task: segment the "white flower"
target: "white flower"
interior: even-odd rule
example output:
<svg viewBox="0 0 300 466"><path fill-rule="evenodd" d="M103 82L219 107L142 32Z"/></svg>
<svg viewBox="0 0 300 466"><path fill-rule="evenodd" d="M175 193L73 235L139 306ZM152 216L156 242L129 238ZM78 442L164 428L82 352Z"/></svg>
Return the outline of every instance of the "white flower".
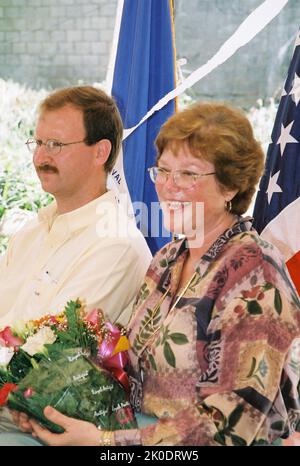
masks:
<svg viewBox="0 0 300 466"><path fill-rule="evenodd" d="M46 344L50 344L54 343L56 339L56 335L55 334L52 330L51 328L45 326L40 329L37 333L29 337L26 342L21 348L30 355L32 356L36 354L36 353L40 353L43 352L45 343Z"/></svg>
<svg viewBox="0 0 300 466"><path fill-rule="evenodd" d="M14 354L14 349L10 347L6 347L0 346L0 365L1 367L5 367L8 365Z"/></svg>

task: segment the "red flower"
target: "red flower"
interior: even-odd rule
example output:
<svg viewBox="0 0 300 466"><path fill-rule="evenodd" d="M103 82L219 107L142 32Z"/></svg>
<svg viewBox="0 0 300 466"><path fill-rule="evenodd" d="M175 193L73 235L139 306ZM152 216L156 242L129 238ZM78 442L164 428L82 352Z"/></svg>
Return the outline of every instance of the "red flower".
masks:
<svg viewBox="0 0 300 466"><path fill-rule="evenodd" d="M22 345L24 341L20 338L13 335L13 334L10 327L6 326L0 333L0 344L4 345L2 346L13 347L17 347Z"/></svg>
<svg viewBox="0 0 300 466"><path fill-rule="evenodd" d="M258 286L255 287L254 287L250 290L243 290L241 293L244 299L250 298L251 299L255 298L261 288Z"/></svg>
<svg viewBox="0 0 300 466"><path fill-rule="evenodd" d="M49 320L51 324L56 325L59 323L59 322L55 316L50 316Z"/></svg>
<svg viewBox="0 0 300 466"><path fill-rule="evenodd" d="M0 390L0 406L4 406L6 403L10 392L15 391L16 391L17 387L17 385L12 383L7 383L3 385L3 386Z"/></svg>
<svg viewBox="0 0 300 466"><path fill-rule="evenodd" d="M238 313L239 318L243 313L244 311L243 306L239 305L237 305L236 307L235 305L234 311L237 315Z"/></svg>
<svg viewBox="0 0 300 466"><path fill-rule="evenodd" d="M30 387L26 389L23 394L25 398L28 398L32 396L34 392L32 388Z"/></svg>
<svg viewBox="0 0 300 466"><path fill-rule="evenodd" d="M216 421L221 421L224 417L221 412L217 411L215 411L213 415L213 419Z"/></svg>

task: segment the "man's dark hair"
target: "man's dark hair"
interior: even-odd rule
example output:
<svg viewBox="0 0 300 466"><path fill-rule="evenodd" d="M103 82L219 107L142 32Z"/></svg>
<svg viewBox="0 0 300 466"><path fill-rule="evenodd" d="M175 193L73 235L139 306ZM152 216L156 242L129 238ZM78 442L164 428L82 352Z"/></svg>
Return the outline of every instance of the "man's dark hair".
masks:
<svg viewBox="0 0 300 466"><path fill-rule="evenodd" d="M108 139L112 146L110 155L104 166L106 172L110 173L116 161L120 146L122 141L123 129L122 120L115 101L102 90L89 86L76 86L61 89L52 93L41 103L40 108L41 113L58 109L67 105L71 105L82 111L84 124L86 133L85 142L88 145L92 145L103 139Z"/></svg>

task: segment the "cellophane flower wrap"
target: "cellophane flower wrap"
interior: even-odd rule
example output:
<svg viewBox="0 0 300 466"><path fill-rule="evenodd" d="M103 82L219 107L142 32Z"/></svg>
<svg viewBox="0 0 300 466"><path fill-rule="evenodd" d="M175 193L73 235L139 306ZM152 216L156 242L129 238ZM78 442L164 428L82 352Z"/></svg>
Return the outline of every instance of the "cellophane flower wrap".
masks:
<svg viewBox="0 0 300 466"><path fill-rule="evenodd" d="M61 427L47 420L43 413L45 406L51 405L65 415L94 423L98 427L108 430L136 428L136 422L128 399L129 385L127 375L124 370L127 360L128 341L122 328L105 320L101 311L95 310L86 315L82 304L78 300L68 302L63 312L58 315L48 315L37 321L31 321L13 328L7 327L0 332L0 406L6 404L9 408L27 413L53 432L60 433L64 431Z"/></svg>

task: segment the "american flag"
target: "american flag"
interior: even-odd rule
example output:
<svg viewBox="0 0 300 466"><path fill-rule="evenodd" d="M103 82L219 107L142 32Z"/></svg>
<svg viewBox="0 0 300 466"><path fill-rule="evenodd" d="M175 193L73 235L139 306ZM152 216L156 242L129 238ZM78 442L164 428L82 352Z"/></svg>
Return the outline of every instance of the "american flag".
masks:
<svg viewBox="0 0 300 466"><path fill-rule="evenodd" d="M261 236L277 246L284 256L291 276L300 295L300 102L300 32L298 32L293 55L279 105L272 134L272 140L268 149L264 174L261 180L254 208L254 226Z"/></svg>

